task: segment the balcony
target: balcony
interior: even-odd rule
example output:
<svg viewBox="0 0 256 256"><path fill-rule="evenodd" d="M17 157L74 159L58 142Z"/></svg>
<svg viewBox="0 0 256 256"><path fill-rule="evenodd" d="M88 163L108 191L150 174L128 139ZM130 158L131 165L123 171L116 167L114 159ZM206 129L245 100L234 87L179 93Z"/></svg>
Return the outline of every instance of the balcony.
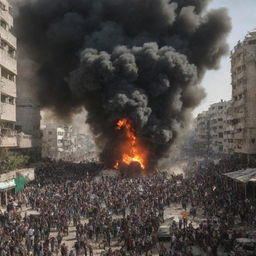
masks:
<svg viewBox="0 0 256 256"><path fill-rule="evenodd" d="M2 10L0 7L0 16L7 22L10 27L14 26L13 25L13 18L10 14L8 10Z"/></svg>
<svg viewBox="0 0 256 256"><path fill-rule="evenodd" d="M9 56L9 54L4 50L0 48L0 63L3 67L7 69L16 75L17 73L17 60Z"/></svg>
<svg viewBox="0 0 256 256"><path fill-rule="evenodd" d="M245 93L245 86L244 85L240 85L236 87L233 92L234 95L232 96L237 96L241 94Z"/></svg>
<svg viewBox="0 0 256 256"><path fill-rule="evenodd" d="M10 32L6 30L2 27L0 25L0 34L1 38L8 42L8 43L16 49L17 47L17 40L15 36Z"/></svg>
<svg viewBox="0 0 256 256"><path fill-rule="evenodd" d="M13 97L16 98L16 83L7 79L3 77L1 78L0 79L0 92L4 93L5 94Z"/></svg>
<svg viewBox="0 0 256 256"><path fill-rule="evenodd" d="M0 148L7 147L17 147L17 137L15 136L10 137L6 136L0 136Z"/></svg>
<svg viewBox="0 0 256 256"><path fill-rule="evenodd" d="M3 120L11 122L15 122L16 120L16 105L13 105L5 103L1 103L0 112L0 120Z"/></svg>
<svg viewBox="0 0 256 256"><path fill-rule="evenodd" d="M246 71L242 70L244 71L240 71L242 72L236 74L235 76L235 80L237 81L243 78L246 78Z"/></svg>

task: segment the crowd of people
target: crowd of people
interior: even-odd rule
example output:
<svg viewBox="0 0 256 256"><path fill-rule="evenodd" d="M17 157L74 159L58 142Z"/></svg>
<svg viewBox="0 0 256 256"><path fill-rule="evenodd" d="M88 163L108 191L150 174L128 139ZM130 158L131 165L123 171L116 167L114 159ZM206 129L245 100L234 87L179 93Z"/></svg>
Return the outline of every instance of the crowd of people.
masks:
<svg viewBox="0 0 256 256"><path fill-rule="evenodd" d="M0 212L0 256L53 256L57 255L66 256L94 256L101 248L101 254L107 256L144 255L177 256L192 256L196 252L200 255L218 256L220 252L224 253L238 255L241 249L241 255L245 255L241 248L236 248L235 244L236 238L243 237L247 234L235 228L237 222L250 226L256 226L256 205L254 200L245 199L244 195L227 182L223 181L222 172L235 169L226 162L217 165L209 164L203 168L199 166L190 167L190 171L185 178L181 175L169 175L165 173L160 173L146 177L124 177L120 175L108 176L98 175L103 167L95 163L83 164L52 163L40 168L36 173L36 180L28 185L19 195L20 207L32 208L34 214L22 215L20 210L15 209L13 202L8 203L7 212ZM183 210L190 212L190 217L180 217L179 221L172 220L169 224L170 241L164 244L159 240L158 233L159 228L165 221L165 209L179 205L183 206ZM67 243L70 232L75 232L75 240ZM198 219L199 209L202 215ZM196 220L200 220L197 224Z"/></svg>
<svg viewBox="0 0 256 256"><path fill-rule="evenodd" d="M222 161L217 164L212 163L202 166L197 165L193 168L189 167L186 178L182 180L180 185L181 189L181 193L178 200L185 210L187 204L190 204L190 214L191 218L195 217L198 209L201 209L202 215L206 218L199 222L199 227L195 227L191 224L182 226L182 219L176 229L177 223L171 228L172 232L172 245L185 253L180 255L191 255L191 245L195 245L208 255L222 255L226 252L226 255L249 255L240 247L235 243L237 238L248 237L248 230L256 228L256 203L255 199L249 199L245 197L244 186L239 187L233 182L223 176L224 173L238 170L247 166L245 165L240 165L232 161ZM240 228L245 226L245 230ZM176 255L174 251L171 255ZM256 254L255 250L252 255Z"/></svg>

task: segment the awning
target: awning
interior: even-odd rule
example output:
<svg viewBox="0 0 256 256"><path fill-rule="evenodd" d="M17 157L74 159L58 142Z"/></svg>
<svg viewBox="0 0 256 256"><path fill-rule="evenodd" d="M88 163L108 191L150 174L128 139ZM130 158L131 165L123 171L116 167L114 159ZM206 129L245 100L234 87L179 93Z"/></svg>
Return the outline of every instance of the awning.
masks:
<svg viewBox="0 0 256 256"><path fill-rule="evenodd" d="M14 179L11 180L3 182L0 182L0 191L5 190L11 189L15 187L16 186L15 181Z"/></svg>
<svg viewBox="0 0 256 256"><path fill-rule="evenodd" d="M247 183L251 181L252 182L256 182L256 169L254 168L247 168L249 169L245 169L233 172L225 173L224 175L230 178L240 182Z"/></svg>

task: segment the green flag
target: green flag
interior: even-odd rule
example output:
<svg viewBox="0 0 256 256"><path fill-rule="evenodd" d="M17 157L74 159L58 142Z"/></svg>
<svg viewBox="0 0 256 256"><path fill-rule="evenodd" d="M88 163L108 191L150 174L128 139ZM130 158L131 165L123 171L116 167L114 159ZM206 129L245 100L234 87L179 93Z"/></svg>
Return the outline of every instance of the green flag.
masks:
<svg viewBox="0 0 256 256"><path fill-rule="evenodd" d="M22 190L24 189L25 183L26 185L29 181L29 180L23 177L17 177L19 178L15 178L15 182L16 186L15 189L15 193L17 193Z"/></svg>

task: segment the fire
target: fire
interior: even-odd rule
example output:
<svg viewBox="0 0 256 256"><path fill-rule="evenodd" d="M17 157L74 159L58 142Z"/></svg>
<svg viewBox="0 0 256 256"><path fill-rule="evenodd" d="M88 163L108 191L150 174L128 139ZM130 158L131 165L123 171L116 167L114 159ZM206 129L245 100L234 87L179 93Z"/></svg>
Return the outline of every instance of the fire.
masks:
<svg viewBox="0 0 256 256"><path fill-rule="evenodd" d="M127 165L129 165L134 162L138 163L143 170L146 168L146 163L147 153L146 149L142 147L142 146L139 142L137 137L136 136L134 128L132 126L131 122L127 119L126 118L118 121L116 126L116 130L119 130L124 129L126 138L126 142L125 140L120 147L120 148L122 152L121 160L116 161L114 168L117 169L119 168L121 162Z"/></svg>

